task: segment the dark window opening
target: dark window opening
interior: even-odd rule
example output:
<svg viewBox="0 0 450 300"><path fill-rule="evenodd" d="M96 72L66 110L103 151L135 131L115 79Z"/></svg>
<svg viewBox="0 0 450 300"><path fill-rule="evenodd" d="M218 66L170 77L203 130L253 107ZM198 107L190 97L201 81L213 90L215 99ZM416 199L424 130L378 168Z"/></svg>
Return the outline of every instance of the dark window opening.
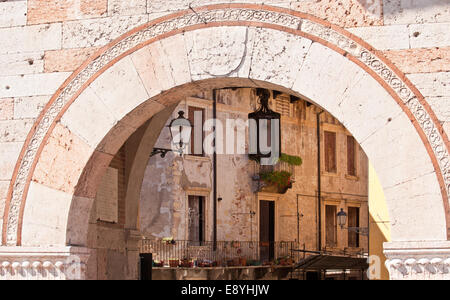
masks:
<svg viewBox="0 0 450 300"><path fill-rule="evenodd" d="M201 196L188 196L188 208L189 230L189 241L195 245L201 245L205 240L205 197Z"/></svg>
<svg viewBox="0 0 450 300"><path fill-rule="evenodd" d="M335 132L331 132L325 131L324 133L325 159L325 171L331 173L337 173L336 149L336 134Z"/></svg>
<svg viewBox="0 0 450 300"><path fill-rule="evenodd" d="M191 134L190 151L190 155L200 156L204 156L204 151L203 147L204 137L203 127L205 120L205 110L201 108L189 106L188 109L188 118L192 126Z"/></svg>
<svg viewBox="0 0 450 300"><path fill-rule="evenodd" d="M326 225L326 246L329 247L336 247L337 245L337 225L336 227L337 222L336 221L337 207L333 205L326 205L325 216L326 222L325 227Z"/></svg>
<svg viewBox="0 0 450 300"><path fill-rule="evenodd" d="M347 174L352 176L356 176L356 150L355 140L352 136L347 136Z"/></svg>
<svg viewBox="0 0 450 300"><path fill-rule="evenodd" d="M349 207L348 210L348 225L349 227L358 228L360 225L359 219L360 209L356 207ZM348 246L351 247L357 248L360 246L359 239L359 234L353 230L349 230L348 233Z"/></svg>

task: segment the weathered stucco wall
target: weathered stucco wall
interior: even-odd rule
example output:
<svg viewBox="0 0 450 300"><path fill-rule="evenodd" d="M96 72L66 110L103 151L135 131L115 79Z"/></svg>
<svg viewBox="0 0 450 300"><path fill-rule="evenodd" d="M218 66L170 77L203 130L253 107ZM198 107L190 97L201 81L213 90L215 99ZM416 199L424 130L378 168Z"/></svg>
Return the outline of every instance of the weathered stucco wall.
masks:
<svg viewBox="0 0 450 300"><path fill-rule="evenodd" d="M218 203L217 240L228 240L259 241L258 213L258 201L280 197L276 201L276 241L297 241L297 198L298 196L299 211L303 216L300 220L300 241L308 249L317 249L318 244L317 217L317 137L316 114L321 110L317 107L301 101L292 106L292 116L282 118L282 152L291 155L301 156L304 165L295 168L295 182L292 189L285 194L272 194L265 198L264 194L257 195L258 184L251 179L255 174L255 163L249 160L247 155L237 154L218 155L218 197L223 199ZM156 155L149 160L141 191L140 212L140 231L149 238L157 238L172 237L177 240L189 240L187 228L187 194L207 195L206 241L212 240L213 201L212 184L213 180L212 165L212 156L198 157L187 155L181 157L169 154L164 158ZM329 114L325 112L321 115L322 167L322 202L337 205L348 211L347 205L360 206L360 227L368 227L368 164L366 156L358 145L356 155L357 177L347 176L347 137L351 134ZM229 89L218 92L218 119L225 125L227 119L238 119L246 121L248 113L256 109L256 97L253 89ZM323 130L337 132L337 174L329 174L324 171L324 151ZM204 107L207 120L212 117L211 99L188 98L174 110L182 110L186 112L189 106ZM157 147L169 148L170 135L166 128L156 143ZM347 247L347 231L338 229L338 245L342 248ZM367 251L367 239L361 236L360 242ZM322 244L325 245L325 228L322 224ZM275 107L275 101L271 97L272 107ZM326 217L322 212L322 221Z"/></svg>

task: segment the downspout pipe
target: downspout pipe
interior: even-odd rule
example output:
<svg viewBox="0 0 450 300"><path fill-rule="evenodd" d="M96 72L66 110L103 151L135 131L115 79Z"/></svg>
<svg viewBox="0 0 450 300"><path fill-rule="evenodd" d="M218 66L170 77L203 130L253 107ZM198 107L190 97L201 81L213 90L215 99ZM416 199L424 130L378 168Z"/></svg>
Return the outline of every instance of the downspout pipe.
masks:
<svg viewBox="0 0 450 300"><path fill-rule="evenodd" d="M324 111L322 110L321 112L316 114L317 130L317 203L318 211L317 209L318 217L318 237L317 235L318 246L317 244L318 251L322 251L322 219L321 196L321 192L322 194L321 185L321 141L320 137L321 129L320 116Z"/></svg>
<svg viewBox="0 0 450 300"><path fill-rule="evenodd" d="M214 145L213 158L213 250L215 251L217 248L217 151L216 147L217 143L216 139L217 137L216 129L217 123L216 125L217 111L217 91L215 88L213 91L213 116L214 138L213 147Z"/></svg>

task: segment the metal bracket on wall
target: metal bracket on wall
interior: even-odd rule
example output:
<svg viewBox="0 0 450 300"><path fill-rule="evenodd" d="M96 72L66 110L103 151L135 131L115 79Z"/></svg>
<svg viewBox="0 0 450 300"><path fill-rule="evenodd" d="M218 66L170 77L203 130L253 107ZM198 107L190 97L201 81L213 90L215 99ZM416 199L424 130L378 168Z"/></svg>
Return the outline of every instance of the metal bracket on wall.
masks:
<svg viewBox="0 0 450 300"><path fill-rule="evenodd" d="M158 154L160 154L161 158L164 158L165 157L167 153L173 151L170 149L158 148L154 148L151 154L150 153L150 157L152 157Z"/></svg>

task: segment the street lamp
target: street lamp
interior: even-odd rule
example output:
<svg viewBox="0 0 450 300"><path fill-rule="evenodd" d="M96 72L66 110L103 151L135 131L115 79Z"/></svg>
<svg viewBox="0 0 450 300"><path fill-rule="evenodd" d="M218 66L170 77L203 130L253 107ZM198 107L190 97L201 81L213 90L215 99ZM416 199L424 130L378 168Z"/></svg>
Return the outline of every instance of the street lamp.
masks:
<svg viewBox="0 0 450 300"><path fill-rule="evenodd" d="M281 152L281 125L280 127L281 114L275 112L269 108L269 102L270 92L265 89L257 88L256 93L259 98L260 108L248 115L249 123L249 130L250 146L249 157L258 161L262 158L270 158L274 153L277 149L279 155ZM278 149L274 148L278 146Z"/></svg>
<svg viewBox="0 0 450 300"><path fill-rule="evenodd" d="M352 231L362 235L365 236L369 236L369 229L364 227L345 227L347 220L347 212L346 214L342 208L341 209L339 213L337 213L337 217L338 223L342 230L343 229L347 229L348 231Z"/></svg>
<svg viewBox="0 0 450 300"><path fill-rule="evenodd" d="M343 229L346 223L347 219L347 215L341 207L341 211L338 213L337 214L338 224L340 225L341 229Z"/></svg>
<svg viewBox="0 0 450 300"><path fill-rule="evenodd" d="M172 120L168 125L171 137L171 149L158 148L154 148L150 156L151 157L159 153L163 159L167 153L171 151L178 153L181 156L184 152L188 144L190 143L192 126L189 120L184 117L184 111L179 111L177 118Z"/></svg>

